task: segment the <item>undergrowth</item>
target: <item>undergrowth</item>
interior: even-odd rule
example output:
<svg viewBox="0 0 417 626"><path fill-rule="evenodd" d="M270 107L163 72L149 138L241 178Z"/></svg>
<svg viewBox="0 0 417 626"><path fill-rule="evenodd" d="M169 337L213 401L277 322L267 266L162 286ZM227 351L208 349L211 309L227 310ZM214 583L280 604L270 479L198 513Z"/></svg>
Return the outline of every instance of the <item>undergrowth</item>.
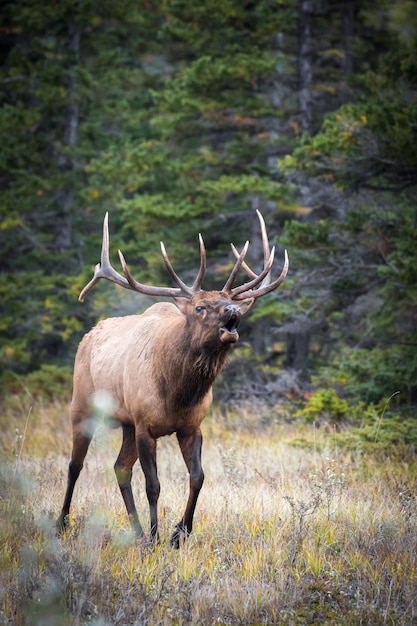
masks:
<svg viewBox="0 0 417 626"><path fill-rule="evenodd" d="M63 538L56 537L55 521L63 499L70 441L65 405L37 403L20 414L17 406L9 407L2 417L2 459L0 469L0 623L7 625L109 625L262 624L411 624L417 620L417 474L415 453L409 448L405 456L386 449L376 454L336 446L337 434L310 425L287 424L277 419L268 421L248 409L239 416L214 410L205 422L203 458L206 479L197 508L194 532L178 552L169 548L169 536L185 505L189 480L174 437L159 441L158 465L162 489L160 501L161 543L152 549L146 541L134 541L112 470L118 449L120 434L102 429L94 441L75 492L70 528ZM139 466L134 472L134 488L141 520L148 529L147 502ZM298 447L291 444L301 434L309 447Z"/></svg>

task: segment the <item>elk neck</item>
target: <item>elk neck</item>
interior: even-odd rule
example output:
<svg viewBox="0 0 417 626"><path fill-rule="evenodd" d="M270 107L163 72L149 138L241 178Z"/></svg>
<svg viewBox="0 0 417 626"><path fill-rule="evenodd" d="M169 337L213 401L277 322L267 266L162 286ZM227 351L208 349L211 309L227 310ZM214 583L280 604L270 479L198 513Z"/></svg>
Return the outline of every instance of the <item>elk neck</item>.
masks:
<svg viewBox="0 0 417 626"><path fill-rule="evenodd" d="M189 409L199 404L210 390L216 378L225 365L226 359L232 348L232 344L221 344L217 338L201 342L195 342L191 336L186 331L175 344L174 349L169 351L171 356L170 363L167 363L169 370L167 377L162 372L159 378L161 391L164 397L170 397L179 409Z"/></svg>

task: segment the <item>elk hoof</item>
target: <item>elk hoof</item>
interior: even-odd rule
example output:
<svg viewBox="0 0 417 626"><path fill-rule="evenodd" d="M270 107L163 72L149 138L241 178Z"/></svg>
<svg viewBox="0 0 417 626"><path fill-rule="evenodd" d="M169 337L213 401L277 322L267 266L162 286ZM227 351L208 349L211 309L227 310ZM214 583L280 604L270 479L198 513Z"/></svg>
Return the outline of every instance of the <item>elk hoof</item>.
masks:
<svg viewBox="0 0 417 626"><path fill-rule="evenodd" d="M62 537L68 529L68 515L63 516L61 514L56 523L56 529L57 535Z"/></svg>
<svg viewBox="0 0 417 626"><path fill-rule="evenodd" d="M156 533L151 535L148 539L149 547L154 548L159 545L160 545L160 537L158 532Z"/></svg>
<svg viewBox="0 0 417 626"><path fill-rule="evenodd" d="M175 549L179 549L179 548L185 541L190 534L185 526L181 523L176 525L175 530L172 535L170 541L171 546Z"/></svg>

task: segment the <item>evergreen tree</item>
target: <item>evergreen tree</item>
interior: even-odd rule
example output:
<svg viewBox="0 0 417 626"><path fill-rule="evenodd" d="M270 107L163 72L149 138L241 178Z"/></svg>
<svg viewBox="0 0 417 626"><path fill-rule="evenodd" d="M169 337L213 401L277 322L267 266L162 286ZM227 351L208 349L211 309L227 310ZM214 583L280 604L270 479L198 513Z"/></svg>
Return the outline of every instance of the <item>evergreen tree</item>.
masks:
<svg viewBox="0 0 417 626"><path fill-rule="evenodd" d="M414 197L417 178L416 139L416 19L407 0L356 0L352 2L203 0L199 3L177 0L113 3L84 0L43 3L21 0L4 3L1 18L0 73L1 198L0 209L0 362L2 369L19 375L50 363L70 364L80 337L100 316L140 309L146 303L101 286L82 308L76 298L98 260L103 214L110 210L111 250L121 247L134 274L141 280L162 285L168 281L157 244L163 238L178 272L188 281L198 264L197 230L203 233L216 275L208 273L206 287L218 285L233 261L227 244L252 240L249 263L255 266L263 253L256 246L258 227L253 208L261 208L274 239L284 229L292 267L284 288L255 307L248 332L262 371L272 377L283 364L305 375L323 376L323 384L341 383L356 395L375 402L401 388L397 401L415 401L416 286L415 263L416 218ZM251 380L257 379L251 364Z"/></svg>
<svg viewBox="0 0 417 626"><path fill-rule="evenodd" d="M155 105L151 121L153 137L144 137L142 141L126 136L122 145L115 145L110 155L106 152L92 164L100 187L110 175L113 189L108 189L109 196L118 188L126 239L138 242L137 252L142 255L150 240L140 242L141 235L146 232L155 244L162 235L170 246L173 258L177 255L184 266L189 263L188 244L192 241L192 253L195 257L196 228L194 218L208 238L208 250L224 250L231 236L242 229L247 237L247 210L256 206L289 206L289 189L278 180L275 155L282 154L282 140L277 131L283 126L279 119L283 114L271 100L277 64L285 62L276 40L278 33L289 28L295 17L284 2L277 6L267 2L254 3L250 2L207 0L200 3L164 2L164 20L158 35L164 42L165 73L163 86L152 93Z"/></svg>
<svg viewBox="0 0 417 626"><path fill-rule="evenodd" d="M3 40L0 77L1 91L0 129L2 148L0 159L2 195L0 214L2 337L0 344L1 363L5 368L23 372L38 367L46 361L59 358L66 362L72 360L74 344L69 342L81 330L83 313L76 305L76 295L83 279L77 278L85 264L82 244L89 232L99 232L100 217L94 210L94 202L100 195L100 190L88 188L88 164L92 157L105 149L110 137L143 127L143 112L149 100L148 89L154 82L143 67L142 55L154 46L149 35L159 18L158 9L148 2L145 10L132 1L112 2L84 2L34 3L30 0L21 0L5 4L2 19Z"/></svg>
<svg viewBox="0 0 417 626"><path fill-rule="evenodd" d="M397 13L382 2L376 10L363 10L361 29L367 28L368 40L359 40L357 45L365 54L369 49L369 41L379 42L379 54L370 60L366 54L359 58L357 71L351 83L356 95L353 101L326 115L320 132L311 137L303 136L292 154L282 160L280 166L285 171L300 174L319 190L315 196L316 206L305 223L287 223L287 239L303 252L297 253L299 305L302 311L308 311L318 352L313 367L323 366L323 380L342 383L354 394L368 401L377 401L399 391L396 401L402 403L415 402L417 363L416 357L417 329L414 312L417 304L416 249L415 245L417 217L413 201L417 184L416 119L417 110L416 87L416 38L398 36ZM326 205L330 196L339 204L339 211Z"/></svg>

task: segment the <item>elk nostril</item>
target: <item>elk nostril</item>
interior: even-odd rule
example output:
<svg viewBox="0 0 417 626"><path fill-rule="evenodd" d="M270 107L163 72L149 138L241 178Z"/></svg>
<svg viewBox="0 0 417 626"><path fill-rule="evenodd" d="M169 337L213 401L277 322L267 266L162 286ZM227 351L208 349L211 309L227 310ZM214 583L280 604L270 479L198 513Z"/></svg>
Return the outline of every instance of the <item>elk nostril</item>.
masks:
<svg viewBox="0 0 417 626"><path fill-rule="evenodd" d="M235 304L229 304L225 306L224 311L228 313L233 313L237 315L241 314L241 310L239 306Z"/></svg>

